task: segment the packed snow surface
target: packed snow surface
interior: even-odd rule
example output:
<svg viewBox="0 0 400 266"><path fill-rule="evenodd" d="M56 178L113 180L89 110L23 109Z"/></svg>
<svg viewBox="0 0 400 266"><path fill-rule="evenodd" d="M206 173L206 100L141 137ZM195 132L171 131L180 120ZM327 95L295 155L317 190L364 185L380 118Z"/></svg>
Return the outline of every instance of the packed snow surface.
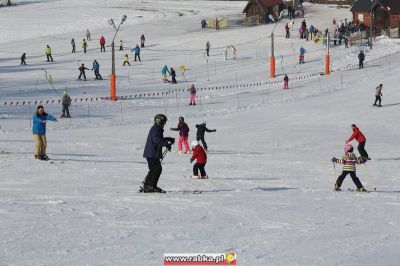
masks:
<svg viewBox="0 0 400 266"><path fill-rule="evenodd" d="M161 265L164 253L213 253L236 252L239 265L400 265L400 186L399 181L400 163L400 92L398 88L400 66L399 41L382 37L377 38L372 51L363 46L331 48L331 69L338 70L327 76L317 74L324 71L325 46L298 38L300 19L296 19L290 40L283 37L286 18L277 23L275 31L276 83L269 77L270 37L274 24L246 27L241 24L245 1L145 1L34 0L17 2L16 6L0 8L0 150L6 151L0 157L0 265ZM178 137L177 132L168 130L177 125L179 116L184 116L190 128L190 140L195 139L196 125L205 119L208 128L218 131L205 134L209 147L206 169L210 180L194 180L190 178L192 170L188 155L178 155L176 146L166 155L159 184L167 194L142 194L137 192L147 172L147 162L142 156L148 131L157 112L168 115L164 136ZM346 190L356 188L348 175L340 192L333 192L335 179L341 172L341 165L332 166L331 157L342 157L345 140L350 136L352 123L356 123L367 138L366 148L372 160L357 166L357 174L363 184L372 193L360 193ZM47 124L48 155L54 163L38 161L33 158L33 140L31 130L31 118L41 100L47 113L60 117L61 107L57 102L66 89L72 98L71 118ZM125 13L128 17L115 40L117 48L122 39L126 50L116 52L117 94L130 99L114 102L99 99L109 95L109 74L111 70L111 42L115 31L107 22L108 17L118 19ZM320 29L331 28L334 16L338 22L351 17L349 10L332 6L305 4L306 21ZM103 81L94 80L92 72L87 70L88 82L77 81L78 65L84 63L89 69L94 59L100 62ZM229 18L230 28L218 31L199 27L201 19ZM176 69L178 84L162 84L160 70L165 64ZM146 36L146 46L141 53L142 62L134 62L130 49L139 44L141 33ZM375 87L383 83L383 108L373 107ZM198 88L197 106L188 106L188 85L193 84ZM226 45L234 45L237 50L236 59L223 60ZM82 53L81 43L88 28L92 36L87 54ZM367 51L365 69L355 67L360 49ZM46 63L44 52L47 43L52 47L54 63ZM305 64L297 64L298 51L302 46L306 49ZM290 77L289 90L282 90L284 72ZM106 37L106 53L100 53L99 37ZM77 53L71 54L70 40L75 37ZM25 51L28 65L20 66L19 58ZM124 54L129 54L131 66L122 66ZM211 42L210 58L205 55L205 42ZM54 90L45 77L44 68L51 77ZM186 67L184 75L179 71L181 65Z"/></svg>

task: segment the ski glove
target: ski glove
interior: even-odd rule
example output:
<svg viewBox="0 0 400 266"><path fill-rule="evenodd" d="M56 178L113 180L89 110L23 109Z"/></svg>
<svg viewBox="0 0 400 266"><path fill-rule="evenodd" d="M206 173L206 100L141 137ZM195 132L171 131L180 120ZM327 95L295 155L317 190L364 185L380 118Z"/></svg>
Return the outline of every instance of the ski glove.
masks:
<svg viewBox="0 0 400 266"><path fill-rule="evenodd" d="M334 164L337 160L337 158L335 157L334 158L333 156L332 161Z"/></svg>
<svg viewBox="0 0 400 266"><path fill-rule="evenodd" d="M190 163L194 162L192 161L194 160L190 159Z"/></svg>
<svg viewBox="0 0 400 266"><path fill-rule="evenodd" d="M171 144L167 144L166 147L168 151L171 151L172 145Z"/></svg>

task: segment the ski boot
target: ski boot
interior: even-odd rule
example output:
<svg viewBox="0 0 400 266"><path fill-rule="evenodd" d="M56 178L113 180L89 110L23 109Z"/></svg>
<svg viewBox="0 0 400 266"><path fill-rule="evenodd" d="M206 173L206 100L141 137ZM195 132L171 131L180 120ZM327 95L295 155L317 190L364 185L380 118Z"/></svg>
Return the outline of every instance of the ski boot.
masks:
<svg viewBox="0 0 400 266"><path fill-rule="evenodd" d="M200 176L194 175L192 175L192 179L200 179Z"/></svg>
<svg viewBox="0 0 400 266"><path fill-rule="evenodd" d="M51 159L46 155L42 155L40 159L41 160L47 161Z"/></svg>
<svg viewBox="0 0 400 266"><path fill-rule="evenodd" d="M357 188L356 191L359 192L369 192L363 187L359 188Z"/></svg>
<svg viewBox="0 0 400 266"><path fill-rule="evenodd" d="M157 187L153 187L154 192L157 193L165 193L167 192L162 189L156 186Z"/></svg>
<svg viewBox="0 0 400 266"><path fill-rule="evenodd" d="M341 191L341 189L336 183L335 186L334 190L337 191Z"/></svg>
<svg viewBox="0 0 400 266"><path fill-rule="evenodd" d="M200 179L208 179L208 176L206 174L205 176L201 176Z"/></svg>

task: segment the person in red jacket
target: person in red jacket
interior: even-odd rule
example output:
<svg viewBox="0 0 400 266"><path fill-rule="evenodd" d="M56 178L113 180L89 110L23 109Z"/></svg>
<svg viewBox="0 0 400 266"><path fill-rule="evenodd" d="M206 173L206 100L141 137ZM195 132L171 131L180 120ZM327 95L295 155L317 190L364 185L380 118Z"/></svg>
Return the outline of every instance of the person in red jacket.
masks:
<svg viewBox="0 0 400 266"><path fill-rule="evenodd" d="M355 124L352 124L351 127L353 131L353 134L347 139L346 143L348 143L355 139L359 142L359 144L357 148L361 156L362 157L368 160L371 160L368 154L365 149L366 138Z"/></svg>
<svg viewBox="0 0 400 266"><path fill-rule="evenodd" d="M205 171L205 167L207 160L207 155L205 151L198 141L195 140L191 142L191 147L192 145L193 152L192 156L190 160L191 164L196 158L197 162L194 164L193 169L193 174L192 178L197 179L208 179L208 177ZM197 175L199 170L200 170L200 172L201 176Z"/></svg>
<svg viewBox="0 0 400 266"><path fill-rule="evenodd" d="M103 52L104 51L105 53L105 44L106 42L104 36L101 36L100 41L101 48L101 52Z"/></svg>

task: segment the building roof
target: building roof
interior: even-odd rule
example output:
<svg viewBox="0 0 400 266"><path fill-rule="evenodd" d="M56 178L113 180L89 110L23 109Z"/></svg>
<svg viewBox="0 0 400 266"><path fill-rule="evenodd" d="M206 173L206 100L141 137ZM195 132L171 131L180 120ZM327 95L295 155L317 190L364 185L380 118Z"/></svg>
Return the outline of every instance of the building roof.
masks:
<svg viewBox="0 0 400 266"><path fill-rule="evenodd" d="M396 12L400 11L400 1L398 0L357 0L354 4L350 10L352 12L368 12L373 8L380 4L386 8L390 9L390 11L392 11Z"/></svg>
<svg viewBox="0 0 400 266"><path fill-rule="evenodd" d="M246 6L243 11L243 13L245 13L251 3L254 2L258 3L259 6L265 11L270 7L274 6L275 5L284 5L284 2L281 0L249 0Z"/></svg>
<svg viewBox="0 0 400 266"><path fill-rule="evenodd" d="M369 0L357 0L354 4L350 10L352 12L369 12L373 4L373 1Z"/></svg>
<svg viewBox="0 0 400 266"><path fill-rule="evenodd" d="M386 8L387 8L391 11L398 12L400 12L400 1L398 0L380 0L378 1L374 1L377 2L373 5L374 9L376 5L379 4L380 4Z"/></svg>

